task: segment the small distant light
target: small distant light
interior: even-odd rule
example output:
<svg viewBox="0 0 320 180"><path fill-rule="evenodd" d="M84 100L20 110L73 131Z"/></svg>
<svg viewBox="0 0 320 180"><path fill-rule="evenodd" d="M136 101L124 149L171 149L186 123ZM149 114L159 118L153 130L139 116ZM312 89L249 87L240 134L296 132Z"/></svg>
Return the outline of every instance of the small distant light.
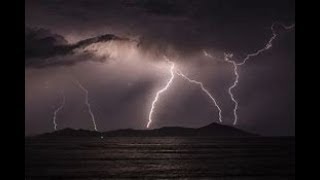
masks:
<svg viewBox="0 0 320 180"><path fill-rule="evenodd" d="M101 136L101 140L102 139L105 137Z"/></svg>

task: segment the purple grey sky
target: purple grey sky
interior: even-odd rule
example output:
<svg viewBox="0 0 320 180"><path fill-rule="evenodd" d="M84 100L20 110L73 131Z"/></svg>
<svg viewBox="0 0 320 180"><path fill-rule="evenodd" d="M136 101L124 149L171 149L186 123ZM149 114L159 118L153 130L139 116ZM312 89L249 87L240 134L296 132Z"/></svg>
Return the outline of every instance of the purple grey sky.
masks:
<svg viewBox="0 0 320 180"><path fill-rule="evenodd" d="M84 103L84 97L80 89L72 82L72 78L79 80L89 91L89 97L99 130L103 131L124 128L142 129L146 126L151 103L157 91L163 87L170 77L169 66L162 57L164 53L189 77L203 82L220 104L223 111L224 124L232 125L233 116L232 112L233 104L227 91L234 78L231 65L223 61L223 52L233 52L235 60L241 60L247 53L251 53L263 47L272 35L270 27L275 20L290 26L295 20L294 1L285 0L280 2L274 0L262 1L190 0L163 1L151 0L117 0L112 1L92 0L83 1L73 0L66 1L58 0L31 1L26 0L25 15L26 32L25 79L25 122L26 135L53 131L52 114L61 101L60 91L64 90L66 97L65 107L57 115L58 129L69 127L73 128L94 129ZM252 59L239 69L240 79L239 85L233 91L239 102L239 120L237 128L265 135L295 135L295 32L277 27L278 36L271 49ZM161 96L151 127L174 126L199 127L218 121L217 111L198 88L177 77L168 91ZM121 38L130 39L99 42L90 45L72 49L77 42L105 34L111 34ZM204 49L213 55L213 59L204 56L202 52Z"/></svg>

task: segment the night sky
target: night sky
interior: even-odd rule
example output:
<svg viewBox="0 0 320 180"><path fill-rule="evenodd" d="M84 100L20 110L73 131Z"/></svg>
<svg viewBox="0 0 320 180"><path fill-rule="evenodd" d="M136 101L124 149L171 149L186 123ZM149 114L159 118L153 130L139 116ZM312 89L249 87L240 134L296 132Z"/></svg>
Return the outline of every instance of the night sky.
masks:
<svg viewBox="0 0 320 180"><path fill-rule="evenodd" d="M248 54L263 48L272 35L271 26L275 21L288 25L295 24L295 0L266 0L262 1L250 0L166 0L67 0L45 0L41 1L25 0L25 14L25 134L28 135L54 131L52 119L55 109L61 104L63 91L65 95L65 106L57 115L58 129L69 127L94 130L85 102L85 96L73 80L79 81L88 90L90 103L99 131L103 131L127 128L145 129L151 104L158 90L164 87L170 78L170 66L163 58L164 54L188 77L202 82L218 102L222 110L223 124L232 126L234 105L227 91L234 79L233 68L231 64L224 62L224 53L233 53L233 60L239 62ZM279 25L274 28L278 36L274 41L272 48L249 60L246 65L239 67L239 85L232 91L239 103L237 128L265 135L295 135L295 30L287 31ZM213 122L218 123L218 111L198 87L177 76L168 90L162 94L157 104L151 128L167 126L202 127ZM211 54L213 58L204 57L203 50Z"/></svg>

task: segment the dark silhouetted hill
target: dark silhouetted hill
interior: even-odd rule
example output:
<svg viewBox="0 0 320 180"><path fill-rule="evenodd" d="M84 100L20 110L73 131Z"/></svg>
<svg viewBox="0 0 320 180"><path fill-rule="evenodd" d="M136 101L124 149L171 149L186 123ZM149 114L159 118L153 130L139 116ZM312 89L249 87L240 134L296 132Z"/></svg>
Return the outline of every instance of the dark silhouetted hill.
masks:
<svg viewBox="0 0 320 180"><path fill-rule="evenodd" d="M239 129L229 126L222 125L213 123L206 126L199 128L195 128L173 127L163 127L158 129L146 130L124 129L112 131L104 132L99 132L81 129L77 130L69 128L64 129L56 131L51 133L47 133L40 135L35 137L101 137L99 136L108 137L152 137L157 136L161 137L170 136L195 136L193 137L201 136L224 137L237 137L254 136L258 136L255 134L249 133Z"/></svg>

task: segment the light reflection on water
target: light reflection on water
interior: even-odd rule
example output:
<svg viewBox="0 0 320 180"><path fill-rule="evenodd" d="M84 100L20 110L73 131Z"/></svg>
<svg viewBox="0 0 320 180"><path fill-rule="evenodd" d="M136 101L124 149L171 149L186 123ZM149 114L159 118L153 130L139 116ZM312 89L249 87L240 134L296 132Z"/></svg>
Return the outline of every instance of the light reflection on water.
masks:
<svg viewBox="0 0 320 180"><path fill-rule="evenodd" d="M52 178L79 179L140 178L189 178L228 179L294 179L295 171L295 138L214 138L156 137L145 138L147 137L116 138L104 137L103 139L99 138L48 139L30 140L26 139L25 144L25 170L26 176L32 179L37 178L41 179Z"/></svg>

